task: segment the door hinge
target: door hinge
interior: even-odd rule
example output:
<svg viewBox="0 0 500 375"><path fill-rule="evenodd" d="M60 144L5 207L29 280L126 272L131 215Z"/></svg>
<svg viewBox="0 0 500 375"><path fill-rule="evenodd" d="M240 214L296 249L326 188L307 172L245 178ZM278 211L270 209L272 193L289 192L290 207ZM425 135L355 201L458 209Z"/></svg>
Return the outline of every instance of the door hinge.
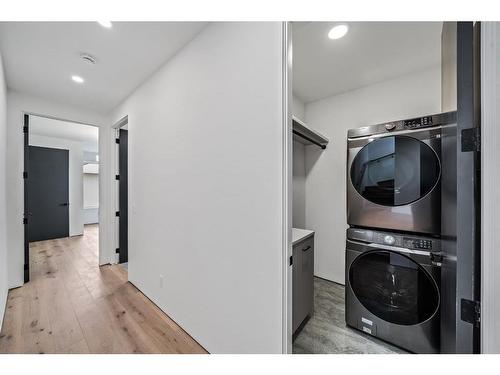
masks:
<svg viewBox="0 0 500 375"><path fill-rule="evenodd" d="M118 138L116 138L115 141L116 144L120 144L120 139Z"/></svg>
<svg viewBox="0 0 500 375"><path fill-rule="evenodd" d="M293 256L290 256L289 259L289 265L292 266L293 264Z"/></svg>
<svg viewBox="0 0 500 375"><path fill-rule="evenodd" d="M118 211L116 211L115 214L116 217L119 217L120 216L120 212Z"/></svg>
<svg viewBox="0 0 500 375"><path fill-rule="evenodd" d="M115 253L119 254L120 252L119 248L116 248L115 251Z"/></svg>
<svg viewBox="0 0 500 375"><path fill-rule="evenodd" d="M24 171L23 172L23 179L28 179L28 172Z"/></svg>
<svg viewBox="0 0 500 375"><path fill-rule="evenodd" d="M23 126L23 133L26 133L24 134L28 133L28 126Z"/></svg>
<svg viewBox="0 0 500 375"><path fill-rule="evenodd" d="M480 327L481 319L481 306L479 301L473 301L465 299L461 299L461 320L472 324L476 327Z"/></svg>
<svg viewBox="0 0 500 375"><path fill-rule="evenodd" d="M120 175L115 175L115 180L119 180L118 181L120 180Z"/></svg>
<svg viewBox="0 0 500 375"><path fill-rule="evenodd" d="M27 218L23 218L23 222L22 220L23 224L23 225L27 225L28 223L28 219Z"/></svg>
<svg viewBox="0 0 500 375"><path fill-rule="evenodd" d="M472 127L474 128L463 129L461 132L461 152L479 152L481 149L481 136L479 127Z"/></svg>

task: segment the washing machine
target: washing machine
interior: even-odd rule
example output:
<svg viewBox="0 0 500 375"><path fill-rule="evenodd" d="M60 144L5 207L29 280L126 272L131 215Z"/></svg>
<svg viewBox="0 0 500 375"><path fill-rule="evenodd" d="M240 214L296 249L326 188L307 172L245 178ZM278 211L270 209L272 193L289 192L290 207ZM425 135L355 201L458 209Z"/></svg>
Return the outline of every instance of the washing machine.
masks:
<svg viewBox="0 0 500 375"><path fill-rule="evenodd" d="M437 238L355 228L349 228L347 232L346 249L346 278L345 282L346 316L346 325L415 353L440 353L440 287L441 265L441 242Z"/></svg>
<svg viewBox="0 0 500 375"><path fill-rule="evenodd" d="M441 161L441 132L444 126L456 126L456 112L444 113L348 130L347 181L347 221L350 226L385 229L404 232L410 232L434 235L441 235Z"/></svg>

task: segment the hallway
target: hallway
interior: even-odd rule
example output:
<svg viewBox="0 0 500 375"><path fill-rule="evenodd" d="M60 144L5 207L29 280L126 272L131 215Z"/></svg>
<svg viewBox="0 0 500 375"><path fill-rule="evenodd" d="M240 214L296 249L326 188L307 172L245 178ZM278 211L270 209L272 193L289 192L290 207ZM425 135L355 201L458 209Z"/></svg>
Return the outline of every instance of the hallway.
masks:
<svg viewBox="0 0 500 375"><path fill-rule="evenodd" d="M84 235L60 239L30 243L30 272L32 281L19 288L9 291L7 307L0 337L0 353L204 353L206 351L127 280L127 272L123 267L116 265L106 265L98 268L98 225L86 225Z"/></svg>

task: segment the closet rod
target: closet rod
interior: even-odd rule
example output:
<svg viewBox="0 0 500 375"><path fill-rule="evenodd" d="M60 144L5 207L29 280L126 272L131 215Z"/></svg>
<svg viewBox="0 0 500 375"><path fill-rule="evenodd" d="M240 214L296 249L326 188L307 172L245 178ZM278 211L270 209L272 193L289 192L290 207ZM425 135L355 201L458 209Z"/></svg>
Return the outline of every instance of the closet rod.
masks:
<svg viewBox="0 0 500 375"><path fill-rule="evenodd" d="M326 149L326 145L324 145L305 135L301 133L296 130L292 130L293 132L293 134L297 135L318 146L322 148L322 149Z"/></svg>

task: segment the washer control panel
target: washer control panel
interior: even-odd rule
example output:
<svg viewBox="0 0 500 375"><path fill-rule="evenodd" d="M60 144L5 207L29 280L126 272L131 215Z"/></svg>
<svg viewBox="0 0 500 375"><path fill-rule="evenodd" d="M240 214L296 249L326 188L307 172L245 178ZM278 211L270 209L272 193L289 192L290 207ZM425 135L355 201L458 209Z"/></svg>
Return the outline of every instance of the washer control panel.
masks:
<svg viewBox="0 0 500 375"><path fill-rule="evenodd" d="M367 229L355 228L349 228L347 231L347 238L368 243L372 243L415 250L434 252L439 252L441 248L440 238L425 237L409 235L405 235L396 233L375 231Z"/></svg>
<svg viewBox="0 0 500 375"><path fill-rule="evenodd" d="M418 249L432 251L433 249L433 242L432 240L415 238L404 238L404 247L412 249Z"/></svg>

